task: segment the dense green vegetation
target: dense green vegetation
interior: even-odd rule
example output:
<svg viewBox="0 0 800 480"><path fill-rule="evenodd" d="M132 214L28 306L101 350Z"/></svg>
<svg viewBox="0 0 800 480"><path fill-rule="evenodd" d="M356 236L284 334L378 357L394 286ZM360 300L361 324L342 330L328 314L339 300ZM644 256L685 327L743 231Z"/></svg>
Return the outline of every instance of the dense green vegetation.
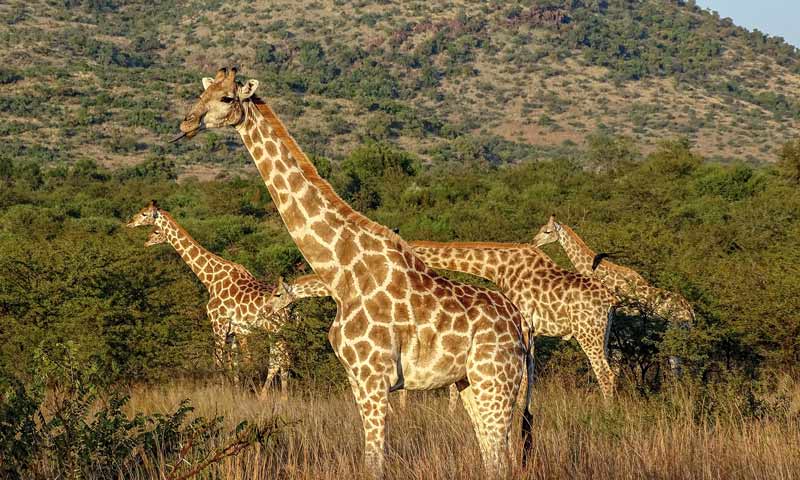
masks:
<svg viewBox="0 0 800 480"><path fill-rule="evenodd" d="M607 158L604 168L581 169L571 157L495 169L473 161L424 166L411 155L381 144L364 145L338 164L320 157L316 161L343 197L380 222L400 229L407 239L528 241L552 211L574 227L598 250L620 251L620 261L635 268L659 286L680 291L694 304L700 319L691 332L638 332L656 343L641 359L651 361L654 355L677 353L689 360L693 377L705 380L739 376L756 381L778 372L794 373L800 356L796 341L800 331L797 235L800 228L800 196L791 170L708 163L692 152L687 141L668 141L640 162L627 159L623 139L595 139L588 158L615 147L619 158ZM87 162L42 171L34 162L4 159L0 164L3 185L0 203L0 314L3 338L0 365L5 373L25 379L34 353L69 341L79 359L102 361L115 376L124 381L154 380L172 376L204 377L212 372L211 337L204 311L205 290L169 246L142 247L146 232L124 228L125 219L155 197L204 245L267 279L302 273L302 259L284 229L258 176L223 181L176 183L170 163L152 162L112 173ZM325 332L334 312L329 300L308 300L297 308L300 321L283 332L299 362L295 377L323 383L340 381L342 373L328 346ZM537 353L544 370L589 374L575 344L542 340ZM563 265L569 265L557 247L547 249Z"/></svg>

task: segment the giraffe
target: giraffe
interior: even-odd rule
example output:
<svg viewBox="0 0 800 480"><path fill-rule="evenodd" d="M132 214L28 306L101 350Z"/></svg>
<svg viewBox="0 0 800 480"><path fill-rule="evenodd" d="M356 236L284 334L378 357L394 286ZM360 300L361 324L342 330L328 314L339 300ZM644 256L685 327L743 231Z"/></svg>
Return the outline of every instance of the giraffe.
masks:
<svg viewBox="0 0 800 480"><path fill-rule="evenodd" d="M279 281L272 295L266 303L262 313L266 315L271 315L278 312L285 311L294 301L306 298L323 297L331 296L329 292L325 286L315 274L309 274L297 278L290 283L285 282L282 277ZM459 399L459 394L456 386L453 384L449 387L448 410L452 413L456 410ZM407 390L402 390L398 392L401 408L407 407Z"/></svg>
<svg viewBox="0 0 800 480"><path fill-rule="evenodd" d="M556 221L555 215L551 215L547 223L542 226L533 239L533 243L539 247L556 242L561 245L576 270L581 274L595 278L623 298L666 320L674 322L681 328L688 328L694 322L695 314L691 305L682 295L652 286L638 273L630 268L613 263L602 254L598 255L568 226ZM670 369L680 377L681 358L673 356L669 358Z"/></svg>
<svg viewBox="0 0 800 480"><path fill-rule="evenodd" d="M598 381L604 400L609 401L614 395L616 375L609 366L607 346L612 315L618 301L615 295L598 281L561 268L539 249L531 244L409 241L409 245L417 256L430 268L461 272L477 276L495 283L518 308L526 320L524 331L535 336L551 336L576 339L587 356ZM298 278L301 291L318 291L319 280L313 275ZM270 299L268 310L282 307L286 301L292 301L283 294L280 299ZM299 294L292 292L289 297Z"/></svg>
<svg viewBox="0 0 800 480"><path fill-rule="evenodd" d="M214 337L215 363L220 367L230 368L234 362L230 354L225 354L228 341L246 357L248 351L246 338L255 326L262 326L275 333L287 320L287 310L275 311L269 317L259 313L274 291L273 286L257 279L243 266L224 259L210 252L199 244L168 212L160 208L156 201L151 201L148 205L135 214L126 227L155 226L145 243L146 247L163 243L170 243L207 289L210 298L206 308ZM277 340L271 352L267 378L260 392L262 397L278 373L281 380L281 398L287 399L289 359L285 343Z"/></svg>
<svg viewBox="0 0 800 480"><path fill-rule="evenodd" d="M521 316L515 306L501 293L455 282L438 275L417 258L402 238L384 226L367 219L341 199L317 171L270 107L255 95L259 81L236 82L236 69L222 69L212 78L203 78L204 90L180 125L181 132L173 141L194 136L203 129L234 127L243 139L289 233L307 262L325 285L337 305L337 313L328 334L330 344L345 369L361 416L364 434L364 464L372 477L383 477L386 416L389 392L400 389L421 390L437 388L458 382L462 400L476 431L485 469L502 476L508 469L508 438L514 404L524 369L532 371L532 361L521 334ZM525 445L530 446L530 407L523 414Z"/></svg>

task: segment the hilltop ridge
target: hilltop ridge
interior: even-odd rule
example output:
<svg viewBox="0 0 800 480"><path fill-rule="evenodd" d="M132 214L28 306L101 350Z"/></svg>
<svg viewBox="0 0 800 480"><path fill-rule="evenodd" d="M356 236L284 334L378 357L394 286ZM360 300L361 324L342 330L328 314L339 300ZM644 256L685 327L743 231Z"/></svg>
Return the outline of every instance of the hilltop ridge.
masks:
<svg viewBox="0 0 800 480"><path fill-rule="evenodd" d="M10 154L55 163L89 157L114 168L137 163L145 157L175 159L183 170L207 176L217 173L220 164L242 169L249 163L230 132L207 134L193 145L171 146L165 144L188 100L199 92L199 77L212 73L221 63L238 64L245 75L262 80L262 95L269 99L309 154L340 157L367 140L391 141L427 160L483 161L494 165L577 151L593 134L626 136L644 153L665 138L688 137L705 157L772 162L780 145L797 135L800 118L800 57L797 50L780 39L745 30L689 1L649 0L536 0L521 2L405 2L401 5L377 1L296 1L254 6L249 2L138 2L69 0L33 6L19 0L0 6L0 133Z"/></svg>

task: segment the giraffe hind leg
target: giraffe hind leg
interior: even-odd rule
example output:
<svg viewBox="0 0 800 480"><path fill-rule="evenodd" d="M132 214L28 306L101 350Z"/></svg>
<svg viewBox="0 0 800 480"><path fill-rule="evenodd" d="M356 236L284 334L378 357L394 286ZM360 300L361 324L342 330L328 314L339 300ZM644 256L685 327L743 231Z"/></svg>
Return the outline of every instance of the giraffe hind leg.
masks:
<svg viewBox="0 0 800 480"><path fill-rule="evenodd" d="M523 374L522 357L518 355L519 346L515 344L506 349L494 342L474 346L467 361L467 378L470 385L460 391L462 402L471 420L477 435L484 467L491 477L506 478L508 473L508 443L514 406ZM487 375L486 360L477 361L478 358L491 358L493 363L499 362L505 366L497 365L490 369L495 372ZM497 375L497 368L503 368L512 375Z"/></svg>

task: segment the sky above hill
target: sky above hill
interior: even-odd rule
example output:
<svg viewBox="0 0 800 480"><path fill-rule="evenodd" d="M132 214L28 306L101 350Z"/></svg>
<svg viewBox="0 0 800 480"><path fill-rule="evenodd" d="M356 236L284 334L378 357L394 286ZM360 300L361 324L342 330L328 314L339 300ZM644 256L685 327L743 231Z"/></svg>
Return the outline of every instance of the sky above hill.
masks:
<svg viewBox="0 0 800 480"><path fill-rule="evenodd" d="M731 17L735 24L745 27L751 30L755 28L772 36L781 36L788 42L800 48L800 27L796 21L800 16L800 1L796 0L697 0L697 5L715 10L723 17Z"/></svg>

